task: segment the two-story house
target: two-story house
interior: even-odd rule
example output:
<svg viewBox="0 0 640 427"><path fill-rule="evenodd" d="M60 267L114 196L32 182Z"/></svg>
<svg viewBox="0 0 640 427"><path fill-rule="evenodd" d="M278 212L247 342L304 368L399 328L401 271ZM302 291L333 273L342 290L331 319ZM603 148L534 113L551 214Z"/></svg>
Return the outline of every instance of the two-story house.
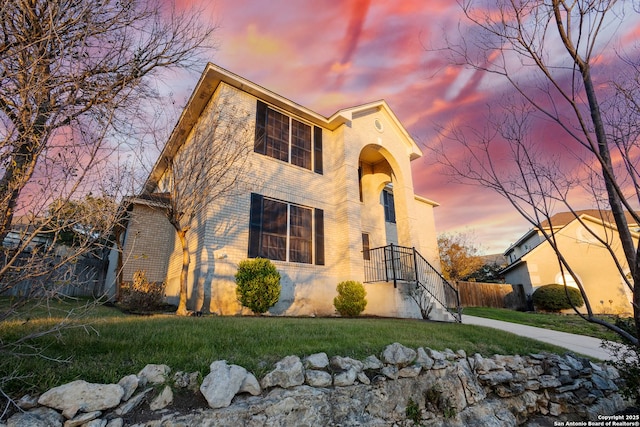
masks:
<svg viewBox="0 0 640 427"><path fill-rule="evenodd" d="M598 238L606 242L622 266L624 273L629 272L611 213L607 211L589 210L558 213L526 233L505 251L504 255L508 262L507 267L501 271L506 283L523 285L526 293L530 295L540 286L554 283L563 284L563 278L556 254L550 244L545 239L541 230L554 234L560 252L579 278L590 301L593 311L597 313L632 313L632 293L614 262L609 250ZM638 238L638 228L632 217L628 215L628 224L636 243ZM564 278L568 286L576 286L575 280L565 270Z"/></svg>
<svg viewBox="0 0 640 427"><path fill-rule="evenodd" d="M189 144L195 129L203 124L212 104L221 98L232 99L236 109L246 113L255 138L249 142L251 167L244 177L244 192L209 206L189 235L192 261L189 273L189 309L222 314L244 313L236 298L234 277L238 262L246 258L263 257L272 260L282 276L280 301L270 310L271 314L298 315L333 315L336 286L340 281L351 280L366 282L368 304L364 314L403 317L420 317L420 310L408 293L417 285L406 276L393 283L388 279L365 280L365 263L370 263L376 248L392 244L415 249L430 265L440 267L433 210L439 204L414 193L411 162L423 156L421 150L384 100L344 109L325 117L284 97L213 64L208 64L161 156L174 155L183 144ZM164 162L159 161L151 172L143 194L129 207L129 220L122 247L122 281L130 281L135 270L145 269L150 281L166 282L166 297L171 302L177 302L181 261L180 246L162 211L162 204L148 194L160 194L166 191ZM387 268L394 271L402 262L387 259Z"/></svg>

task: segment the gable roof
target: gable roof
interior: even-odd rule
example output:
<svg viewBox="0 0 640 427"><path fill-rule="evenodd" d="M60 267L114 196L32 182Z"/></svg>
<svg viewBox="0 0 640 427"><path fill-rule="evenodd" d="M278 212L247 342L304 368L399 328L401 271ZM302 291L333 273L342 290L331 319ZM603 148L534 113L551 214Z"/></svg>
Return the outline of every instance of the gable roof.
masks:
<svg viewBox="0 0 640 427"><path fill-rule="evenodd" d="M302 118L316 125L333 131L344 124L349 123L357 113L372 109L385 110L404 137L409 148L409 154L411 161L422 156L421 150L385 101L381 100L340 110L329 117L325 117L272 91L265 88L212 63L208 63L199 80L170 136L144 185L143 192L148 193L154 191L160 178L168 166L166 159L173 157L199 119L214 92L221 83L225 83L294 115Z"/></svg>
<svg viewBox="0 0 640 427"><path fill-rule="evenodd" d="M543 221L540 225L541 228L549 228L550 225L554 227L561 227L565 226L577 218L586 215L598 220L611 224L615 224L612 211L606 210L588 209L590 210L579 210L572 212L561 212L554 215L548 220ZM637 225L636 221L630 213L625 212L626 219L629 226Z"/></svg>
<svg viewBox="0 0 640 427"><path fill-rule="evenodd" d="M538 229L545 229L556 228L555 233L564 228L571 223L579 219L594 222L605 228L616 228L615 222L611 211L605 210L589 209L591 210L580 210L572 212L562 212L554 215L548 220L543 221L539 226L531 229L507 249L504 253L505 256L527 239L533 235L538 233ZM537 245L527 252L523 254L499 273L503 273L526 261L527 258L540 247L548 241L543 238ZM637 227L637 223L631 214L625 211L625 216L628 223L628 228ZM632 236L638 236L638 230L632 230ZM549 224L553 225L550 228Z"/></svg>

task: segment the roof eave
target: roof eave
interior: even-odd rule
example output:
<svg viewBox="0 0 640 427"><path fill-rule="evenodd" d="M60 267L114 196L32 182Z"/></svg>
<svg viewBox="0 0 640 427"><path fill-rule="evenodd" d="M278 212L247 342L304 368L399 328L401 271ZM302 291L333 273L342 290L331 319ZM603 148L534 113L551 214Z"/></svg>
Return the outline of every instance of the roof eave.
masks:
<svg viewBox="0 0 640 427"><path fill-rule="evenodd" d="M167 167L167 158L172 157L191 131L205 108L211 97L222 82L251 95L285 111L302 118L316 125L333 131L343 124L347 123L351 120L339 112L327 118L271 91L212 63L208 63L189 99L182 113L144 186L143 192L148 193L154 191L162 175Z"/></svg>

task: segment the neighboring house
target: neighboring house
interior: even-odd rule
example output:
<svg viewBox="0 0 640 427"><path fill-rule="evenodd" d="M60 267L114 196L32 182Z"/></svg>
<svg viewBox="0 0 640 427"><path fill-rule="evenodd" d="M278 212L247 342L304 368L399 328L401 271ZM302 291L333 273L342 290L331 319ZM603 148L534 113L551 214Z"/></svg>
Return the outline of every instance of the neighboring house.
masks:
<svg viewBox="0 0 640 427"><path fill-rule="evenodd" d="M562 276L557 258L551 246L544 238L541 229L555 235L559 249L580 280L591 303L593 311L597 313L632 313L632 294L606 248L591 232L608 242L627 274L629 271L610 211L584 210L577 211L575 215L570 212L556 214L536 228L530 230L503 254L510 264L501 272L507 284L523 284L526 294L531 295L538 286L555 283L563 284ZM627 221L636 245L638 237L638 226L628 214ZM569 286L577 286L572 278L565 270L565 278ZM583 306L580 311L586 311Z"/></svg>
<svg viewBox="0 0 640 427"><path fill-rule="evenodd" d="M30 240L26 245L25 250L29 252L35 248L48 246L52 244L53 240L52 236L47 234L46 231L36 232L40 226L41 222L40 218L35 218L31 216L19 216L14 218L10 227L2 243L3 248L15 249L23 245L26 240Z"/></svg>
<svg viewBox="0 0 640 427"><path fill-rule="evenodd" d="M239 262L246 258L262 257L271 259L281 274L282 296L270 313L289 315L333 315L337 283L346 280L365 281L365 262L370 263L376 248L391 244L413 248L432 265L440 266L433 211L438 204L414 193L411 162L422 157L421 150L384 100L344 109L325 117L215 65L208 64L160 158L174 156L181 146L192 142L194 129L206 122L207 113L220 98L233 99L234 110L247 113L256 138L249 142L251 168L244 178L242 194L214 202L189 233L191 257L188 309L227 315L245 313L236 298L234 276ZM159 160L151 173L142 196L134 198L123 243L123 281L130 281L134 271L145 268L149 281L166 281L166 297L171 302L177 303L181 262L180 245L154 194L168 191L166 163ZM418 306L408 294L416 285L415 280L397 275L398 281L366 283L368 305L364 314L385 316L420 317ZM388 271L410 264L396 254L386 265ZM442 283L437 283L432 293L442 294Z"/></svg>

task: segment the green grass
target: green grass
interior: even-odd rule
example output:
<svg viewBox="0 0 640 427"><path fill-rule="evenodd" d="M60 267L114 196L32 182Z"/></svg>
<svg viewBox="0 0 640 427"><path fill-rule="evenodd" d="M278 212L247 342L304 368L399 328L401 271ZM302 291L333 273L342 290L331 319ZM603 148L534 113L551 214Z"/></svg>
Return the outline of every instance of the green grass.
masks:
<svg viewBox="0 0 640 427"><path fill-rule="evenodd" d="M526 354L546 351L563 354L565 350L530 339L477 326L402 319L364 318L223 317L219 316L190 317L182 318L171 315L138 316L126 315L112 307L98 306L70 326L86 325L65 330L58 334L41 337L32 344L44 349L41 357L0 357L0 372L14 372L23 378L0 386L14 396L27 392L36 393L76 379L102 383L112 383L129 374L136 373L149 363L167 364L175 371L199 371L206 376L211 362L223 359L242 366L260 377L272 369L274 363L287 355L304 356L323 351L330 356L339 355L362 359L369 355L379 355L386 345L397 342L413 348L428 347L438 350L448 348L490 356L494 354ZM0 338L5 344L28 333L51 326L63 318L64 312L71 308L80 313L81 303L61 303L0 323ZM65 362L55 362L51 358L65 359Z"/></svg>
<svg viewBox="0 0 640 427"><path fill-rule="evenodd" d="M521 324L587 336L614 341L621 341L621 338L615 333L600 325L588 322L577 315L573 314L562 314L531 312L521 312L513 310L497 308L477 307L464 307L463 314ZM600 317L613 323L615 322L615 316L601 315Z"/></svg>

